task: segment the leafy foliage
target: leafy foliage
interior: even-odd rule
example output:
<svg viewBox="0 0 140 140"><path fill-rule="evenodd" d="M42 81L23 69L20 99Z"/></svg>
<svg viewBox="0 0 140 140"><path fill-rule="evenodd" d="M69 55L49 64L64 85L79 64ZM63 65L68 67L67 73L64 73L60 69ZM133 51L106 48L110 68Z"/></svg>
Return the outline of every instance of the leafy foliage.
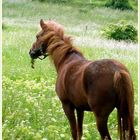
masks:
<svg viewBox="0 0 140 140"><path fill-rule="evenodd" d="M135 41L133 42L137 41L137 32L136 28L132 25L128 24L123 21L120 22L116 24L110 24L104 29L103 30L103 35L110 39L121 40L126 40Z"/></svg>
<svg viewBox="0 0 140 140"><path fill-rule="evenodd" d="M111 7L117 9L125 10L126 9L130 9L128 10L132 9L132 8L129 3L128 0L109 0L106 4L107 7Z"/></svg>

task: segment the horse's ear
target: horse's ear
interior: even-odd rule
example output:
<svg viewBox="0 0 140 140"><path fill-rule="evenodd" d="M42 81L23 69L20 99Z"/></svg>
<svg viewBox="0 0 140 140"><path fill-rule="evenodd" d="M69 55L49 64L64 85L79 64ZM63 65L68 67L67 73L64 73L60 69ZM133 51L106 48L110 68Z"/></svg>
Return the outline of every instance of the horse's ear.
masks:
<svg viewBox="0 0 140 140"><path fill-rule="evenodd" d="M44 28L46 24L45 23L43 19L40 20L40 25L42 29Z"/></svg>

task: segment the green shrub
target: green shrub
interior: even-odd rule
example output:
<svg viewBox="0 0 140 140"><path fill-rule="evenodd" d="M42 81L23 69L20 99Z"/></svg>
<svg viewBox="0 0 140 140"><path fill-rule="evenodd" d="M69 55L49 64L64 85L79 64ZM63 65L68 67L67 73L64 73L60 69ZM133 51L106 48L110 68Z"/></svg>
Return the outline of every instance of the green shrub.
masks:
<svg viewBox="0 0 140 140"><path fill-rule="evenodd" d="M123 10L128 9L128 10L132 9L132 8L129 3L128 0L109 0L105 5L105 6L115 8L115 9L119 9Z"/></svg>
<svg viewBox="0 0 140 140"><path fill-rule="evenodd" d="M126 40L136 42L137 40L137 30L134 26L124 22L125 21L122 21L116 24L110 24L106 27L105 28L104 30L103 28L102 34L108 38L110 39L121 40Z"/></svg>

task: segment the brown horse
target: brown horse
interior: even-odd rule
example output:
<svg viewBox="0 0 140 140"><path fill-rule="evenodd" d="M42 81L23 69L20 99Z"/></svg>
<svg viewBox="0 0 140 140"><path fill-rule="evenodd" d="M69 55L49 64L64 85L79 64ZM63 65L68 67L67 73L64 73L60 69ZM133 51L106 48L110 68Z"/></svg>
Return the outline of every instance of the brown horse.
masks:
<svg viewBox="0 0 140 140"><path fill-rule="evenodd" d="M38 58L43 54L45 58L47 53L52 59L56 68L57 74L56 91L58 96L61 101L64 111L69 121L71 129L73 140L81 140L82 134L82 128L84 113L84 111L92 111L96 118L97 127L100 134L102 140L106 139L111 140L108 130L107 125L108 118L113 109L117 107L118 117L118 126L120 134L120 140L134 140L136 139L134 127L134 108L133 85L132 80L128 71L126 67L122 64L116 60L106 59L95 61L90 61L86 60L82 53L76 48L72 44L70 37L67 37L64 33L62 26L52 21L45 22L41 19L40 24L42 30L36 35L36 41L30 50L29 54L33 60ZM74 111L76 110L77 115L77 119L76 119Z"/></svg>

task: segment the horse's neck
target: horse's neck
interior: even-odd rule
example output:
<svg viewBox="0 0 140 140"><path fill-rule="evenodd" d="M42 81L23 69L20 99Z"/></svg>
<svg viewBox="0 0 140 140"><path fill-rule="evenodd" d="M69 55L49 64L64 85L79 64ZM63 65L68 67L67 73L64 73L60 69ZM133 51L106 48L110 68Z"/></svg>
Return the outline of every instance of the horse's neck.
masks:
<svg viewBox="0 0 140 140"><path fill-rule="evenodd" d="M50 38L49 48L50 48L49 52L51 56L57 71L58 71L60 67L64 64L66 64L81 60L85 59L79 51L69 43L69 44L64 41L65 40L59 39L57 36L56 38L54 37L52 38Z"/></svg>
<svg viewBox="0 0 140 140"><path fill-rule="evenodd" d="M49 44L53 46L52 47L51 56L57 70L58 71L60 67L64 64L72 63L72 62L81 60L85 59L82 55L76 48L71 45L73 44L68 44L61 40L57 41L59 42L54 41L50 41L54 43Z"/></svg>
<svg viewBox="0 0 140 140"><path fill-rule="evenodd" d="M65 62L65 63L69 63L77 61L85 60L85 59L80 53L76 52L71 52L67 58Z"/></svg>

